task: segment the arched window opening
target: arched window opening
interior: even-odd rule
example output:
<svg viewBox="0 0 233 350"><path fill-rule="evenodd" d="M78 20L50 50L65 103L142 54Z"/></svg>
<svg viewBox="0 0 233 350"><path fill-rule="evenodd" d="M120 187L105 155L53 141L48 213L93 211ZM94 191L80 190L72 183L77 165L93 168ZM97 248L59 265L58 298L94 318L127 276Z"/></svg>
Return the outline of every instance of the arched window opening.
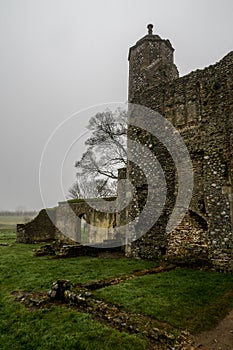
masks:
<svg viewBox="0 0 233 350"><path fill-rule="evenodd" d="M80 227L81 225L81 237L80 242L81 244L85 244L89 243L89 236L87 220L86 214L82 214L80 217L81 222Z"/></svg>

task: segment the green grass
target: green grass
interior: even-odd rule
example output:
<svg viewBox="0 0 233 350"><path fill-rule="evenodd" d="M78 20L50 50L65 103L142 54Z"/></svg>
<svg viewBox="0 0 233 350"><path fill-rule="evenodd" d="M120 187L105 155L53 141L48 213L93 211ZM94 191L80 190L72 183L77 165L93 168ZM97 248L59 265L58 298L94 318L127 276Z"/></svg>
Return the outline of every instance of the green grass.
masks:
<svg viewBox="0 0 233 350"><path fill-rule="evenodd" d="M47 349L51 350L70 349L100 350L105 349L128 349L130 350L139 349L137 350L146 349L147 343L138 337L129 335L125 333L121 333L92 320L90 315L73 311L64 307L53 307L50 309L45 309L34 311L29 311L22 306L14 303L9 303L5 309L8 317L0 311L1 320L0 323L1 332L0 339L0 346L1 350L18 349L26 350L37 349L43 350Z"/></svg>
<svg viewBox="0 0 233 350"><path fill-rule="evenodd" d="M35 349L47 350L56 349L107 349L146 349L148 345L146 340L137 335L132 336L103 325L92 319L90 314L76 312L72 308L55 305L49 309L29 310L14 300L12 292L17 290L34 291L46 291L50 289L53 282L58 279L68 279L75 284L133 273L135 270L148 268L156 266L155 262L130 259L101 259L89 257L83 257L67 259L49 259L45 257L33 257L33 250L40 245L28 245L15 243L15 233L11 230L0 230L0 348L5 350L12 349L20 350ZM102 289L95 292L96 297L101 298L111 303L121 304L127 309L134 312L146 314L161 321L169 323L176 329L187 328L193 332L202 329L207 329L212 326L233 307L233 276L219 273L181 269L155 275L148 275L128 280L123 283Z"/></svg>
<svg viewBox="0 0 233 350"><path fill-rule="evenodd" d="M4 244L11 244L15 243L16 236L15 232L11 229L5 228L7 229L0 229L0 245L1 243Z"/></svg>
<svg viewBox="0 0 233 350"><path fill-rule="evenodd" d="M179 269L156 275L148 275L127 281L123 283L102 289L96 292L96 296L112 303L122 304L126 308L136 312L143 313L153 317L161 321L166 322L178 328L188 329L193 332L211 328L220 319L233 307L233 276L220 273L194 270Z"/></svg>
<svg viewBox="0 0 233 350"><path fill-rule="evenodd" d="M136 260L134 259L102 259L87 257L64 259L50 259L43 257L38 258L33 256L33 250L41 246L37 244L21 244L15 243L15 232L3 230L0 234L0 243L11 243L11 246L0 246L0 268L2 279L5 281L4 285L8 288L32 290L48 290L54 280L61 278L69 279L73 283L80 283L117 276L130 273L138 269L142 269L156 266L154 262Z"/></svg>
<svg viewBox="0 0 233 350"><path fill-rule="evenodd" d="M146 349L147 342L136 336L132 336L102 325L91 319L91 315L75 312L66 308L57 306L50 309L30 311L20 304L14 301L12 292L17 290L36 291L46 291L50 289L52 282L60 278L70 279L74 283L81 283L115 276L154 266L154 263L129 259L102 259L86 257L67 259L50 260L45 257L34 257L32 250L39 247L39 245L27 245L15 243L15 233L9 230L1 230L0 235L0 244L11 244L7 246L0 245L0 349L50 349L137 349Z"/></svg>

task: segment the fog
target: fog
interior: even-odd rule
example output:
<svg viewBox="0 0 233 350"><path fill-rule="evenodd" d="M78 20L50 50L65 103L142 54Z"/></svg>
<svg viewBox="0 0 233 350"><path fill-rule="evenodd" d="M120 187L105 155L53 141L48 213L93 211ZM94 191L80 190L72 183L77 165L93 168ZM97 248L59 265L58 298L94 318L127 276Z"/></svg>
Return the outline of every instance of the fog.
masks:
<svg viewBox="0 0 233 350"><path fill-rule="evenodd" d="M175 50L175 62L182 76L191 71L205 67L218 61L232 49L233 19L233 0L194 0L117 0L80 1L76 0L0 0L0 45L1 49L0 80L0 93L1 97L0 112L1 119L0 140L1 170L0 193L0 210L13 210L20 206L28 210L43 208L39 180L39 168L43 169L41 185L47 194L46 205L51 206L64 199L69 187L75 179L74 161L82 154L85 135L76 142L85 132L84 128L89 118L100 108L91 106L127 101L128 63L127 59L129 47L147 33L147 23L154 23L154 33L170 40ZM67 150L71 150L73 141L77 147L67 155ZM63 190L58 190L58 184L62 183Z"/></svg>

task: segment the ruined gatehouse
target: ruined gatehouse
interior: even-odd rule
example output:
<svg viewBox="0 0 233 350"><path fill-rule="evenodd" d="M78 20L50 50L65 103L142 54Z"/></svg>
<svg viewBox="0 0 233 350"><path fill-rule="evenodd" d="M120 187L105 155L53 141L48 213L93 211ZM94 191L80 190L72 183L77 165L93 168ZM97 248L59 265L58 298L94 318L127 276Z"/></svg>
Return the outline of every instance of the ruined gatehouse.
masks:
<svg viewBox="0 0 233 350"><path fill-rule="evenodd" d="M233 82L233 52L229 53L219 62L202 70L197 70L180 78L173 57L174 50L169 40L165 40L153 33L153 26L148 24L148 33L129 49L129 102L135 104L147 107L158 112L173 124L182 137L191 157L194 173L194 185L192 197L187 213L180 224L171 232L166 232L166 226L175 204L177 192L177 181L174 163L165 147L147 132L136 127L129 127L128 137L136 142L145 145L150 145L150 151L156 155L163 169L168 186L166 203L163 211L156 223L144 235L132 242L124 242L124 237L120 237L125 248L125 255L144 258L171 257L177 256L181 259L205 254L214 267L226 270L233 270L233 104L232 100ZM84 218L90 224L97 228L88 233L90 243L96 241L101 242L120 239L115 237L113 228L135 217L136 213L134 207L140 212L148 192L146 179L139 176L140 171L130 161L127 168L119 171L119 179L126 178L134 184L136 192L129 206L123 213L102 213L90 208L86 202L81 200L69 203L73 210L79 218ZM17 226L17 241L25 243L43 241L54 239L70 239L77 242L81 240L81 227L67 215L67 208L66 203L59 203L58 207L51 209L48 213L44 210L30 223ZM105 234L98 234L98 227L106 227ZM67 235L62 235L57 226L62 227ZM54 226L48 216L53 218Z"/></svg>

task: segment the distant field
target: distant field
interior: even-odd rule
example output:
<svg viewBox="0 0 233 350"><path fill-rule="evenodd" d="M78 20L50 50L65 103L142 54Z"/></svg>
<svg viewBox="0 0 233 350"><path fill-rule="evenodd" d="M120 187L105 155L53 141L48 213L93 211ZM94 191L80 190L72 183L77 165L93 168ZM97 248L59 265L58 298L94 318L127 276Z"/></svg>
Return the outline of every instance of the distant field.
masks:
<svg viewBox="0 0 233 350"><path fill-rule="evenodd" d="M17 224L24 223L31 221L35 216L31 216L23 215L22 216L16 215L0 215L0 229L15 229Z"/></svg>

